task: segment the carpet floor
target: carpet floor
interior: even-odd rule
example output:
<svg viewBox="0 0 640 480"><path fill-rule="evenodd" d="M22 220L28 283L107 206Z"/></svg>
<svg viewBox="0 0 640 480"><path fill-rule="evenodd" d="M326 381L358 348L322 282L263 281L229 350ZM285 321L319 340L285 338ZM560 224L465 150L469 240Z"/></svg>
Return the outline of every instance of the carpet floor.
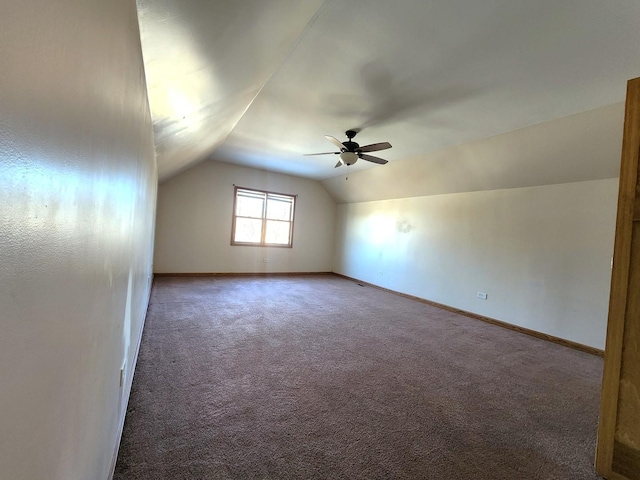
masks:
<svg viewBox="0 0 640 480"><path fill-rule="evenodd" d="M155 279L116 467L115 479L432 479L561 480L598 478L593 469L603 359L466 317L332 275L263 278L241 277L190 278L166 277Z"/></svg>

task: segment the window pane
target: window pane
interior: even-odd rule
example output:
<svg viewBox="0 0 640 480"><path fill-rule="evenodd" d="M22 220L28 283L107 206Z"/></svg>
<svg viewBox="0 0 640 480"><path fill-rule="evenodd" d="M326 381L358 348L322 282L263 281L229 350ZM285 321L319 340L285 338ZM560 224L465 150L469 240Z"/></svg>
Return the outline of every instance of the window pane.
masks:
<svg viewBox="0 0 640 480"><path fill-rule="evenodd" d="M264 199L262 198L251 197L238 195L237 200L237 208L236 215L240 216L261 218L263 213L263 205Z"/></svg>
<svg viewBox="0 0 640 480"><path fill-rule="evenodd" d="M261 238L262 220L257 219L237 218L236 221L234 242L261 243Z"/></svg>
<svg viewBox="0 0 640 480"><path fill-rule="evenodd" d="M293 220L295 205L295 196L235 187L235 211L233 215L234 229L232 244L246 244L263 246L268 245L290 247L293 230Z"/></svg>
<svg viewBox="0 0 640 480"><path fill-rule="evenodd" d="M291 219L292 202L290 201L268 198L267 201L267 218L277 220L290 221Z"/></svg>
<svg viewBox="0 0 640 480"><path fill-rule="evenodd" d="M267 220L265 242L271 244L288 245L290 237L290 222L286 222Z"/></svg>

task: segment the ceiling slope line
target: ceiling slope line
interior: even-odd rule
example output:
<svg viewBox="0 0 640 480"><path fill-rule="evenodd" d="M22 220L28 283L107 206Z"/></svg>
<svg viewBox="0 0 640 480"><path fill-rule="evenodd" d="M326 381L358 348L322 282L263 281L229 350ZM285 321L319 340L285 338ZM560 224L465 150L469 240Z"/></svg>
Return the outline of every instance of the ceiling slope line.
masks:
<svg viewBox="0 0 640 480"><path fill-rule="evenodd" d="M242 112L224 138L219 142L218 147L223 144L232 133L254 102L274 76L288 60L298 47L316 21L326 8L326 6L334 0L325 0L318 8L296 40L294 42L288 53L287 53L268 77ZM217 148L208 156L210 156L218 149Z"/></svg>

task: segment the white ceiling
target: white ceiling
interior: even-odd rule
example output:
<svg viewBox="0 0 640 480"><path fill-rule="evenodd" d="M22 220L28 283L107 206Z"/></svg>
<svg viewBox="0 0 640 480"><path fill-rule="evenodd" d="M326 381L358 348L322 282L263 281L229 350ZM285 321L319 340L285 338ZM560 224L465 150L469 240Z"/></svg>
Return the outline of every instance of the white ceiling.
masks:
<svg viewBox="0 0 640 480"><path fill-rule="evenodd" d="M355 140L361 144L389 141L394 148L376 154L394 163L447 148L623 101L627 80L640 75L640 3L636 0L382 0L245 0L234 2L215 0L138 0L143 51L158 157L159 174L161 181L207 158L317 179L343 176L345 166L335 170L335 155L306 157L304 153L333 151L333 145L324 138L325 133L345 141L344 130L361 128ZM389 168L360 161L350 170Z"/></svg>

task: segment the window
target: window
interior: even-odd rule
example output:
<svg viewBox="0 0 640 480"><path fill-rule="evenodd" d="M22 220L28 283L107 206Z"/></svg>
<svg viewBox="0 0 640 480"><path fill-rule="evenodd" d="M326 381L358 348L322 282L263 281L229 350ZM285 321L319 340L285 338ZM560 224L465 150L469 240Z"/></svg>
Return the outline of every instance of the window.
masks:
<svg viewBox="0 0 640 480"><path fill-rule="evenodd" d="M231 245L242 245L292 247L294 210L295 204L295 196L243 188L235 187L234 207Z"/></svg>

